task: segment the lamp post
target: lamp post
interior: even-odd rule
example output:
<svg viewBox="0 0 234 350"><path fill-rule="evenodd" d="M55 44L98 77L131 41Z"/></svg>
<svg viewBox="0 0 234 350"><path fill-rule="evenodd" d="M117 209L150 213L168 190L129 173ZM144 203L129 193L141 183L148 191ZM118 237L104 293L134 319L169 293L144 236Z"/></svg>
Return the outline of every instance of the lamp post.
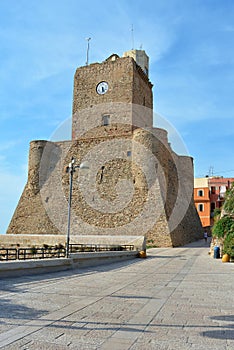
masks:
<svg viewBox="0 0 234 350"><path fill-rule="evenodd" d="M73 179L73 175L77 168L84 169L89 169L89 167L87 164L83 163L82 163L79 165L75 165L76 160L72 156L71 161L66 169L66 172L69 173L69 192L68 209L68 213L67 232L66 251L66 256L68 259L69 255L69 251L70 237L70 233L71 215L71 211L72 195Z"/></svg>

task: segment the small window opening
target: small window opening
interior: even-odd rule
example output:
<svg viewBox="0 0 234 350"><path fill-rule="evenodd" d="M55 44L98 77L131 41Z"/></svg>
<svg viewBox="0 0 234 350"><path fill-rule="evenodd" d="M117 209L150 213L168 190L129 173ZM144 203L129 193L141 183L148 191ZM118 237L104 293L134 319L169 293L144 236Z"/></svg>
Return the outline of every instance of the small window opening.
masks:
<svg viewBox="0 0 234 350"><path fill-rule="evenodd" d="M216 190L215 186L211 186L211 193L214 194L215 194Z"/></svg>
<svg viewBox="0 0 234 350"><path fill-rule="evenodd" d="M203 212L204 211L204 207L203 204L198 204L198 210L199 212Z"/></svg>
<svg viewBox="0 0 234 350"><path fill-rule="evenodd" d="M203 190L198 190L198 196L200 197L204 196L204 194Z"/></svg>
<svg viewBox="0 0 234 350"><path fill-rule="evenodd" d="M212 202L211 205L211 212L215 212L214 211L216 207L216 206L215 202Z"/></svg>
<svg viewBox="0 0 234 350"><path fill-rule="evenodd" d="M104 126L108 126L110 123L110 115L103 115L102 118L102 125Z"/></svg>

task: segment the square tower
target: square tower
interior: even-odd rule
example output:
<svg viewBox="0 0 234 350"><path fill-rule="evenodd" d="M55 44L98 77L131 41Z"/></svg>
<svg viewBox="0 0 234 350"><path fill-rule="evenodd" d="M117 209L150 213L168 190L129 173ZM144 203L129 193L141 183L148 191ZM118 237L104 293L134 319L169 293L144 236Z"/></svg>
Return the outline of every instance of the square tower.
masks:
<svg viewBox="0 0 234 350"><path fill-rule="evenodd" d="M77 69L74 78L73 109L72 134L72 140L85 137L104 136L113 135L113 126L116 134L123 134L130 133L137 127L142 127L151 128L153 124L152 110L153 108L152 85L147 75L132 57L123 57L113 54L103 62L91 64ZM93 136L91 130L95 130ZM105 128L100 129L103 125ZM101 130L97 132L97 128Z"/></svg>

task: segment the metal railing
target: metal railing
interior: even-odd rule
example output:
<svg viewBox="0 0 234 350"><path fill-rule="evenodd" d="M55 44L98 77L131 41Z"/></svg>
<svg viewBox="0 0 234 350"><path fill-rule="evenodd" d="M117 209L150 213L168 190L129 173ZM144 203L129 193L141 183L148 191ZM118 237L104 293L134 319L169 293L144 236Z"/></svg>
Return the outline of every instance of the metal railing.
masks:
<svg viewBox="0 0 234 350"><path fill-rule="evenodd" d="M1 248L0 251L0 261L4 261L15 260L17 259L17 249L15 248L11 248L7 249Z"/></svg>
<svg viewBox="0 0 234 350"><path fill-rule="evenodd" d="M51 246L46 248L37 247L25 248L0 248L0 261L22 260L35 259L61 258L66 256L66 248L64 247ZM69 253L88 252L113 251L134 251L134 245L116 245L94 244L69 244Z"/></svg>
<svg viewBox="0 0 234 350"><path fill-rule="evenodd" d="M46 249L44 248L39 248L33 247L31 248L1 248L0 251L0 261L18 260L39 259L56 258L65 257L66 255L66 249L64 248L50 247Z"/></svg>
<svg viewBox="0 0 234 350"><path fill-rule="evenodd" d="M71 244L70 243L69 248L70 253L85 252L91 252L110 251L130 251L134 250L134 245L115 245L95 244Z"/></svg>
<svg viewBox="0 0 234 350"><path fill-rule="evenodd" d="M66 256L66 249L64 248L58 248L60 249L53 247L47 249L43 248L19 248L18 251L18 260L37 259L57 258L64 257Z"/></svg>

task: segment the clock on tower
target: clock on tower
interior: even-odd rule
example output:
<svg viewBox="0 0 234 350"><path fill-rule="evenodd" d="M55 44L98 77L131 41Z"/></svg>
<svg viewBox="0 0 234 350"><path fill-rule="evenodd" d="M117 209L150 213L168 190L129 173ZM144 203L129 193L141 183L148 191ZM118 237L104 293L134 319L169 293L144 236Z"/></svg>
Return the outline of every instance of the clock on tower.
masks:
<svg viewBox="0 0 234 350"><path fill-rule="evenodd" d="M99 137L101 131L97 131L97 128L103 125L103 121L105 115L109 115L109 129L106 128L102 136L109 136L114 133L124 132L123 128L117 128L116 124L125 124L129 126L125 128L125 132L130 132L133 126L139 124L134 114L134 106L141 106L148 107L149 113L141 118L143 127L152 127L152 110L153 106L152 91L152 85L148 77L148 57L143 50L134 50L124 53L124 58L114 54L101 63L95 63L77 69L74 78L73 109L72 134L72 139L77 139L86 135L91 136L90 129L94 130L92 137Z"/></svg>

